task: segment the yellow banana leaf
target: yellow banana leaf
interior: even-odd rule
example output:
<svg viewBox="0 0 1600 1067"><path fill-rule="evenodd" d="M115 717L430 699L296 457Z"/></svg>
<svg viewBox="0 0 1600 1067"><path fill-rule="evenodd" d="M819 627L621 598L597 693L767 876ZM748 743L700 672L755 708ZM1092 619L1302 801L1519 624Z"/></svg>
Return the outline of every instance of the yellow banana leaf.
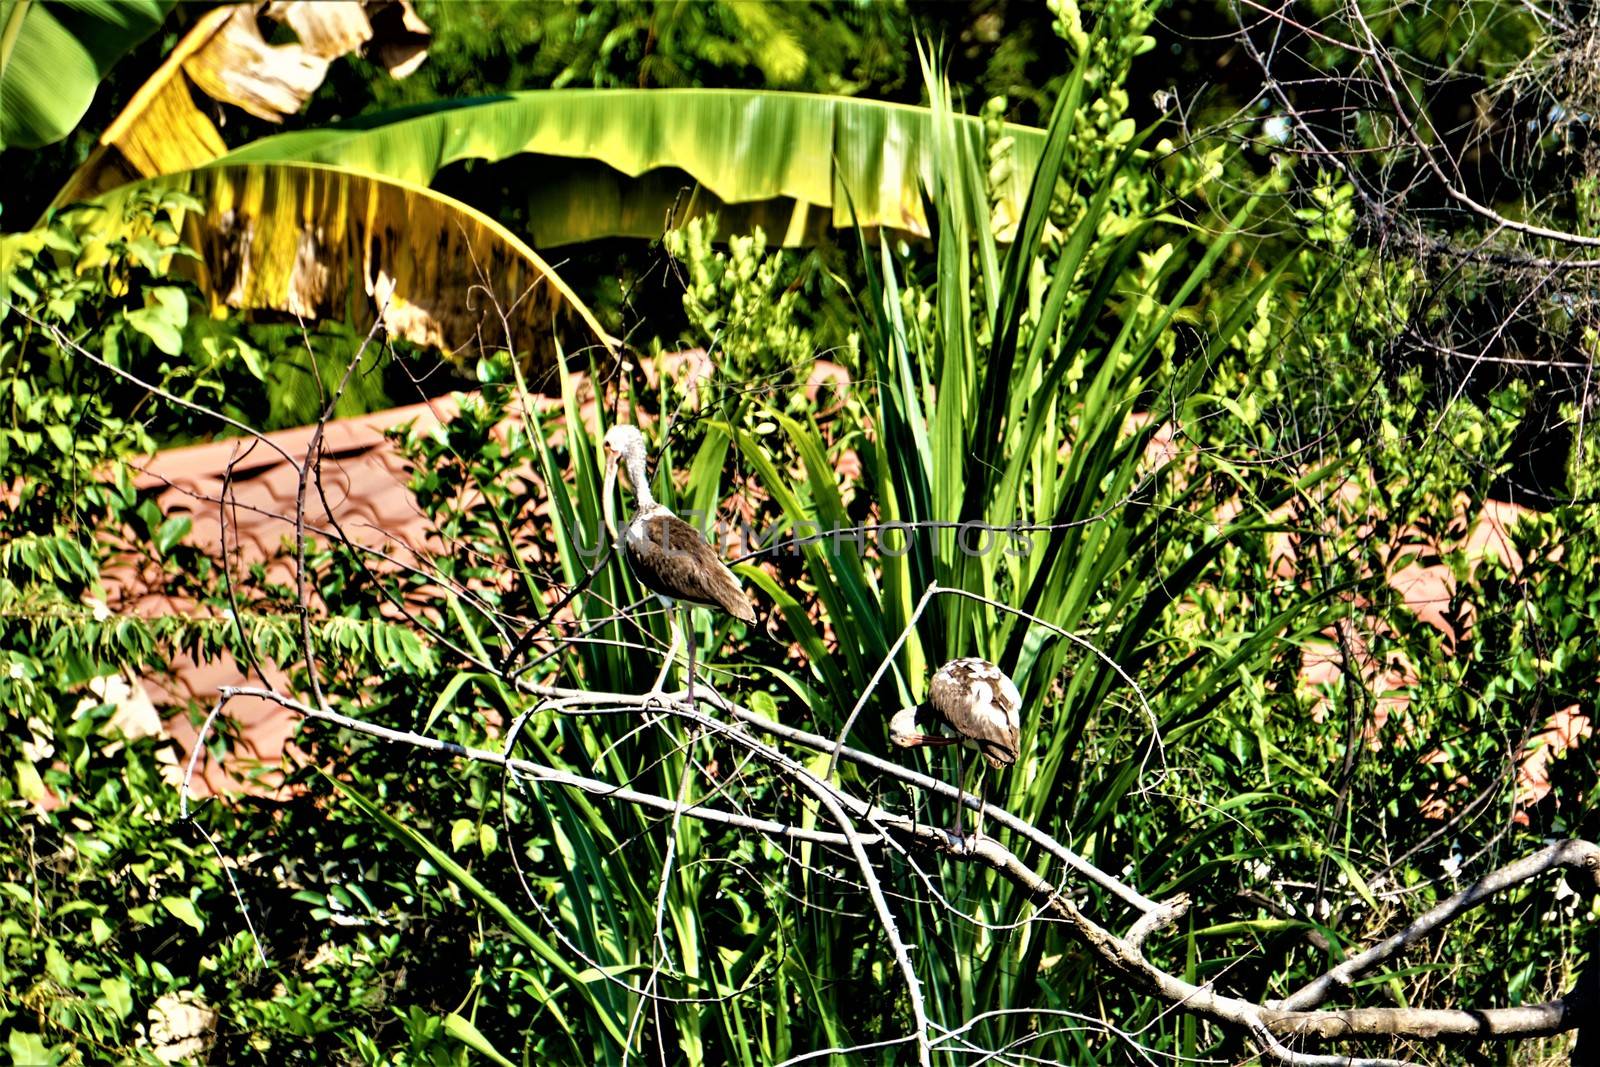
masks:
<svg viewBox="0 0 1600 1067"><path fill-rule="evenodd" d="M94 152L59 191L51 207L88 199L131 181L195 168L224 154L228 149L213 121L195 104L194 91L275 123L297 112L325 78L330 60L363 46L376 53L397 78L409 73L425 58L429 28L417 18L408 0L402 0L399 18L384 21L385 32L378 35L366 9L385 5L388 0L331 0L317 4L280 4L240 3L219 6L203 13L102 134ZM268 44L257 25L260 14L288 23L300 39L298 43Z"/></svg>
<svg viewBox="0 0 1600 1067"><path fill-rule="evenodd" d="M176 257L170 269L195 281L217 311L226 308L275 311L307 319L327 317L348 321L365 330L379 314L391 334L468 361L481 349L512 348L536 370L551 367L557 342L569 355L592 345L615 346L583 302L528 245L492 218L439 192L400 181L311 164L220 164L122 186L93 202L101 211L91 231L96 243L132 234L122 205L140 189L165 188L190 194L204 209L181 211L177 224L183 243L199 252L199 261ZM0 239L0 292L16 249L38 246L34 232Z"/></svg>

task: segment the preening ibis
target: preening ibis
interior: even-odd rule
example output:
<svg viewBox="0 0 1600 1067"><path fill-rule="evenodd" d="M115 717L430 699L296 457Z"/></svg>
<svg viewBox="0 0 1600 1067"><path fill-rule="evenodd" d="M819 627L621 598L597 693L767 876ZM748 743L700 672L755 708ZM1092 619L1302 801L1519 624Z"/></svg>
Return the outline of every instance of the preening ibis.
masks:
<svg viewBox="0 0 1600 1067"><path fill-rule="evenodd" d="M908 748L927 745L958 746L958 815L964 808L965 792L959 757L961 747L977 750L988 764L998 769L1014 763L1019 756L1021 695L1012 680L993 663L979 658L959 658L946 663L932 676L926 702L897 711L889 723L890 739L895 745ZM974 839L981 836L983 809L981 795Z"/></svg>
<svg viewBox="0 0 1600 1067"><path fill-rule="evenodd" d="M636 509L620 537L622 553L632 573L667 609L671 634L669 650L651 694L660 695L681 642L676 608L679 602L722 611L749 624L756 622L756 611L735 577L701 532L652 498L646 467L646 446L641 432L630 424L613 425L602 440L607 456L603 497L607 526L614 540L619 539L610 515L614 484L620 465L625 483L635 495ZM688 690L692 702L694 681L694 630L691 626L688 643Z"/></svg>

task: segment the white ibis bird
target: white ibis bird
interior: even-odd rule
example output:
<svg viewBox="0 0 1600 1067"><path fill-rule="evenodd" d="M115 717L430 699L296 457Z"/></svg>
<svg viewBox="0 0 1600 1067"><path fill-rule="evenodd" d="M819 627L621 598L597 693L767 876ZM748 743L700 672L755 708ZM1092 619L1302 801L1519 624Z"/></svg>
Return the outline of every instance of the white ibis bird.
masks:
<svg viewBox="0 0 1600 1067"><path fill-rule="evenodd" d="M676 608L678 602L721 610L749 624L756 622L756 611L735 577L701 532L652 498L646 468L646 446L641 432L632 425L618 424L606 432L603 442L607 455L603 499L607 527L614 541L619 539L610 514L614 483L620 464L624 482L634 493L637 508L620 538L622 552L632 573L667 609L671 634L667 656L651 693L660 695L681 641ZM694 679L694 630L691 626L688 644L688 691L692 703Z"/></svg>
<svg viewBox="0 0 1600 1067"><path fill-rule="evenodd" d="M958 747L958 816L965 806L965 791L959 756L960 747L977 750L988 764L998 769L1014 763L1019 756L1021 695L1012 680L994 664L981 658L959 658L946 663L932 676L926 702L897 711L889 723L890 739L895 745L906 748L929 745ZM974 841L981 836L983 807L981 793Z"/></svg>

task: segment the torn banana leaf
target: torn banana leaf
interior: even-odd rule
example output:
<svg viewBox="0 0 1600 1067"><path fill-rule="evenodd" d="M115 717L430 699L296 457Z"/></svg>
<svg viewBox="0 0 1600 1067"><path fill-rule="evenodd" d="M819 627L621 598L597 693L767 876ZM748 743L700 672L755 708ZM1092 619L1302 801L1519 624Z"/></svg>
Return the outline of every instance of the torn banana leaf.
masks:
<svg viewBox="0 0 1600 1067"><path fill-rule="evenodd" d="M311 162L385 176L416 185L442 185L461 195L490 189L496 212L509 210L525 221L528 241L541 249L610 236L653 237L697 214L717 209L729 234L761 222L772 240L791 246L811 243L827 229L861 224L924 237L930 233L924 194L931 186L936 153L933 114L929 109L845 97L749 90L561 90L524 91L474 100L431 104L368 117L333 127L274 135L243 146L220 160L232 163ZM996 143L985 157L982 120L957 115L954 128L988 160L997 237L1010 239L1042 148L1044 130L996 123ZM468 161L516 161L501 182L480 167L468 182L452 181L445 168Z"/></svg>
<svg viewBox="0 0 1600 1067"><path fill-rule="evenodd" d="M593 345L614 346L589 309L532 249L504 226L473 208L436 191L395 180L309 164L218 164L120 187L91 202L98 216L88 230L95 242L138 237L139 213L123 210L132 199L159 188L188 194L201 208L175 209L178 236L199 258L171 257L171 270L194 281L216 311L223 308L274 311L306 319L333 318L366 330L379 315L391 335L438 349L465 367L483 350L511 348L536 370L552 366L558 343L569 356ZM0 291L9 272L7 250L39 246L25 233L0 240ZM92 248L79 266L92 265Z"/></svg>

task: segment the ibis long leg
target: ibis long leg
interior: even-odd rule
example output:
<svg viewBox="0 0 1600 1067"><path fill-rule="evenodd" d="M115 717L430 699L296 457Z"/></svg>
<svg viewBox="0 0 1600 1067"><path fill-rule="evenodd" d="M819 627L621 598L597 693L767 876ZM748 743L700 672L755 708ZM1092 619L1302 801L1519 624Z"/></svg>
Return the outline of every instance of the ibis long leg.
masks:
<svg viewBox="0 0 1600 1067"><path fill-rule="evenodd" d="M693 616L688 617L687 636L687 701L692 709L695 705L695 661L697 630Z"/></svg>
<svg viewBox="0 0 1600 1067"><path fill-rule="evenodd" d="M956 818L954 830L957 835L964 838L965 786L964 760L963 745L955 744L957 768L958 792Z"/></svg>
<svg viewBox="0 0 1600 1067"><path fill-rule="evenodd" d="M667 607L669 623L669 647L660 672L650 691L651 694L659 696L663 692L678 650L680 635L678 620L678 608L676 604L672 604Z"/></svg>
<svg viewBox="0 0 1600 1067"><path fill-rule="evenodd" d="M982 831L985 809L985 802L981 787L986 773L987 760L981 759L978 761L977 786L974 791L978 801L978 808L975 827L972 842L974 846L982 837Z"/></svg>

